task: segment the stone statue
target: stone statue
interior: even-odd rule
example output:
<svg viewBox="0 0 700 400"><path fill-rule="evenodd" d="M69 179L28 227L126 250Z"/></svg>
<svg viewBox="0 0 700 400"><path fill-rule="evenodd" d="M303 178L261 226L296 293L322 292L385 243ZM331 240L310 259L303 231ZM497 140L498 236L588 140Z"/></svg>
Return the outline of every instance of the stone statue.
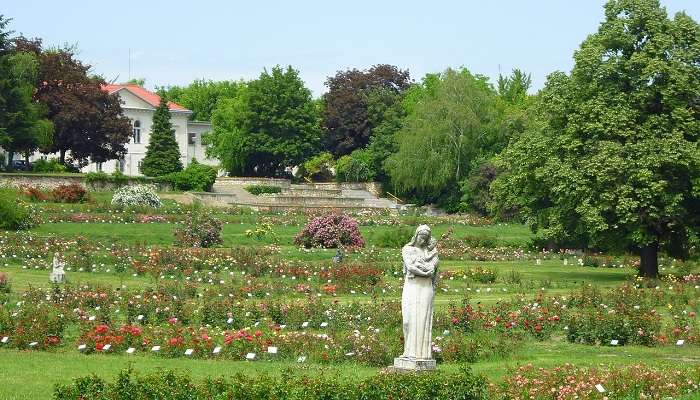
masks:
<svg viewBox="0 0 700 400"><path fill-rule="evenodd" d="M55 283L63 283L65 280L65 273L64 271L65 263L56 252L53 258L53 267L52 271L50 275L50 282Z"/></svg>
<svg viewBox="0 0 700 400"><path fill-rule="evenodd" d="M403 247L402 252L403 261L404 283L402 297L402 308L404 343L404 353L394 360L394 369L421 371L434 369L436 364L432 356L432 332L433 302L437 280L438 255L436 247L437 241L432 237L430 228L426 225L419 225L410 242Z"/></svg>

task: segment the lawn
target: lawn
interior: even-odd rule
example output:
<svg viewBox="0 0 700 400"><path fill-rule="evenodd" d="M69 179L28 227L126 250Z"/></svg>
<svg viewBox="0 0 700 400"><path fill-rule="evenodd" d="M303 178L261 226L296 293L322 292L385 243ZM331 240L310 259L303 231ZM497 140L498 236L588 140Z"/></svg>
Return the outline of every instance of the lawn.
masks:
<svg viewBox="0 0 700 400"><path fill-rule="evenodd" d="M124 297L167 290L183 291L188 284L195 291L177 307L184 306L184 315L198 319L207 302L232 297L238 303L226 303L229 312L269 307L276 302L297 302L337 307L361 307L371 320L388 321L385 326L359 322L358 329L382 328L381 340L398 335L400 315L389 315L376 305L400 301L402 284L400 245L419 223L430 222L435 238L447 233L461 246L446 249L439 268L443 275L435 298L436 336L443 331L447 341L460 327L452 327L447 315L467 303L476 310L542 302L551 307L579 295L588 284L603 292L611 305L618 287L634 281L635 271L630 265L615 268L582 266L582 255L538 253L527 246L533 236L527 227L516 224L461 224L448 219L397 218L398 225L364 223L359 228L367 243L363 251L348 251L342 265L333 265L334 249L304 249L292 243L307 217L258 213L219 215L224 221L220 251L229 253L196 252L175 246L173 231L187 210L171 204L167 216L177 218L174 222L139 223L95 222L50 222L39 225L25 234L7 233L0 245L0 271L8 275L11 291L3 296L8 315L30 292L60 290L47 282L52 253L59 250L69 257L68 283L70 288L103 291L115 301L85 310L107 324L135 323L134 314L149 311L121 311L129 307ZM350 360L323 362L313 358L301 364L290 355L250 362L234 357L196 357L155 355L142 348L133 355L125 354L123 349L112 354L82 354L76 346L84 340L85 329L93 329L96 323L70 317L60 345L41 350L0 345L3 372L0 376L0 399L50 399L55 383L68 383L74 378L92 374L111 379L127 367L142 373L168 367L186 371L198 378L242 372L248 374L278 374L287 369L313 374L326 373L353 379L375 374L391 360L371 363ZM540 339L525 329L510 349L488 351L471 362L473 370L496 382L518 366L531 363L544 369L566 363L586 366L644 363L660 367L700 365L700 345L604 346L573 343L567 340L568 326L554 325L550 335ZM642 292L656 303L663 326L671 323L677 311L697 310L697 292L690 286L674 294L673 284L662 283L657 293ZM113 221L130 215L109 211L109 195L100 195L98 205L39 205L47 215L87 214ZM262 222L271 222L275 235L258 238L245 232L255 230ZM342 275L336 270L344 265L359 275L364 268L378 271L362 278ZM164 319L144 322L143 329L170 329ZM465 359L440 362L439 369L457 370ZM241 316L243 326L272 318L266 314L255 317ZM344 327L331 329L332 335L345 335ZM313 316L314 310L309 308L314 325L323 320ZM53 306L69 314L73 311L58 304ZM247 249L256 249L260 255L246 255ZM622 260L621 255L611 255L609 259ZM214 321L211 330L220 329Z"/></svg>

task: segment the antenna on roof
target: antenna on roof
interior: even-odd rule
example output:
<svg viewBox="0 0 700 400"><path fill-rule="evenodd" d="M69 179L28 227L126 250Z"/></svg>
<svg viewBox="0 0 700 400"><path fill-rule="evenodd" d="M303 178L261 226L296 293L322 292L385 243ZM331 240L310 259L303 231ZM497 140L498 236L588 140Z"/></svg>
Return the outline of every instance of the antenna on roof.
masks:
<svg viewBox="0 0 700 400"><path fill-rule="evenodd" d="M116 82L119 77L118 73L113 80L109 81L109 84L114 84Z"/></svg>
<svg viewBox="0 0 700 400"><path fill-rule="evenodd" d="M130 82L131 78L131 50L129 47L128 52L128 79Z"/></svg>

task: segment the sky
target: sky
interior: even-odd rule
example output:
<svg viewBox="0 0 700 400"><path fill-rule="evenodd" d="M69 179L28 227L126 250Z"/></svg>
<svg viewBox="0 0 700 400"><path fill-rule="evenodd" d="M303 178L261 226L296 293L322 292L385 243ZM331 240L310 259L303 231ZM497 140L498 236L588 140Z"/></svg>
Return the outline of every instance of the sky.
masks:
<svg viewBox="0 0 700 400"><path fill-rule="evenodd" d="M92 71L109 81L122 82L132 78L145 78L147 87L185 85L196 79L227 80L254 79L267 67L292 65L316 97L326 92L324 81L338 71L355 68L364 69L384 62L409 70L413 80L418 81L427 73L442 71L449 67L466 67L472 72L489 76L493 80L517 67L532 74L534 92L542 87L548 74L556 70L569 71L573 65L572 55L586 36L596 31L603 18L603 0L495 0L491 1L333 0L263 0L253 1L199 0L195 1L129 0L110 1L90 0L4 0L0 13L11 20L10 29L29 37L41 37L46 46L77 45L79 59L93 66ZM682 10L700 22L700 0L660 0L671 15Z"/></svg>

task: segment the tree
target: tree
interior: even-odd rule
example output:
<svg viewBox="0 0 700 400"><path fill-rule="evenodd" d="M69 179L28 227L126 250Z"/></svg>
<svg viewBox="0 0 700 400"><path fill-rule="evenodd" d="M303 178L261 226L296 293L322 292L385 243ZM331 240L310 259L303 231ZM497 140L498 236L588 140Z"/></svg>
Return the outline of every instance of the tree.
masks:
<svg viewBox="0 0 700 400"><path fill-rule="evenodd" d="M323 97L325 105L323 119L323 125L327 132L326 145L327 149L337 156L348 154L356 149L365 147L369 142L374 128L381 122L371 117L369 108L371 100L382 99L388 101L395 101L401 93L405 91L410 85L410 78L408 70L400 70L394 66L382 64L374 66L368 70L362 71L355 69L338 72L335 76L327 78L326 85L329 90ZM372 94L378 91L393 95L372 98Z"/></svg>
<svg viewBox="0 0 700 400"><path fill-rule="evenodd" d="M491 151L493 135L499 119L497 113L495 92L484 77L472 75L465 69L457 71L449 69L439 76L437 83L431 75L427 78L425 87L417 89L421 92L420 96L407 94L409 113L404 121L403 126L396 136L398 151L389 158L386 165L393 185L401 193L414 196L422 202L436 201L440 196L445 195L457 198L449 201L459 201L459 190L457 185L469 172L474 161Z"/></svg>
<svg viewBox="0 0 700 400"><path fill-rule="evenodd" d="M90 66L82 63L74 58L74 49L69 47L43 50L39 39L30 40L21 37L14 40L17 49L34 55L39 62L39 67L34 98L46 108L48 118L53 124L53 139L50 148L41 150L48 153L59 152L59 162L65 165L68 157L79 166L86 165L89 161L101 162L122 157L126 152L125 144L131 139L132 130L130 120L122 114L121 102L118 94L109 94L101 88L106 83L101 77L89 76Z"/></svg>
<svg viewBox="0 0 700 400"><path fill-rule="evenodd" d="M219 159L231 174L243 174L259 176L274 176L283 173L285 168L300 164L308 157L316 153L320 146L320 126L316 106L311 97L311 93L298 76L298 72L290 67L283 69L277 65L270 72L264 71L259 78L248 83L236 99L224 99L212 114L213 131L204 141L209 145L208 154Z"/></svg>
<svg viewBox="0 0 700 400"><path fill-rule="evenodd" d="M29 155L38 149L50 146L53 130L52 124L44 118L45 110L40 104L34 101L33 97L38 69L38 61L33 54L18 50L10 39L11 32L4 30L9 21L0 15L0 145L8 151L10 161L16 152L23 154L27 160Z"/></svg>
<svg viewBox="0 0 700 400"><path fill-rule="evenodd" d="M152 177L161 176L176 172L182 171L181 156L170 119L171 118L167 100L165 96L161 96L159 106L157 107L153 116L153 123L145 157L143 158L140 169L142 174Z"/></svg>
<svg viewBox="0 0 700 400"><path fill-rule="evenodd" d="M538 95L536 121L522 136L513 140L499 159L498 165L504 172L492 186L495 196L503 200L500 207L519 207L523 219L546 241L607 249L633 249L641 256L640 274L649 278L658 276L657 252L661 249L676 257L687 257L690 237L697 234L700 221L700 155L698 144L700 128L700 26L686 14L679 13L671 20L656 0L612 0L605 5L605 20L596 32L588 37L574 55L575 65L570 75L559 72L550 75L543 91Z"/></svg>
<svg viewBox="0 0 700 400"><path fill-rule="evenodd" d="M163 94L171 100L186 107L193 112L190 117L191 120L206 121L211 121L212 114L220 100L236 98L239 94L240 89L246 84L241 82L229 81L214 81L196 80L186 87L173 86L166 88L159 88L159 92Z"/></svg>

